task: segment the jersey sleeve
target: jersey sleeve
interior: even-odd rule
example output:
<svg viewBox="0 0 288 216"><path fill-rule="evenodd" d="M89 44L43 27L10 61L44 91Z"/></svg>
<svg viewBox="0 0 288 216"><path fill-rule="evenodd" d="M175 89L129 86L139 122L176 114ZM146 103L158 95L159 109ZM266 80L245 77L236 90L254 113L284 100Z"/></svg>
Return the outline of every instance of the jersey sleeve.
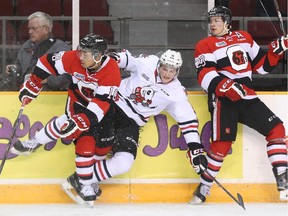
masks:
<svg viewBox="0 0 288 216"><path fill-rule="evenodd" d="M98 87L97 91L95 96L98 98L105 100L105 99L110 100L115 100L117 96L118 90L121 80L121 75L119 67L118 67L116 62L114 60L110 59L108 64L105 67L106 75L105 76Z"/></svg>
<svg viewBox="0 0 288 216"><path fill-rule="evenodd" d="M208 44L208 40L203 40L196 44L195 51L195 68L196 66L198 82L205 91L208 92L208 91L213 92L215 91L216 87L220 82L222 79L219 75L216 68L217 68L217 62L213 54L213 52L210 48Z"/></svg>
<svg viewBox="0 0 288 216"><path fill-rule="evenodd" d="M65 71L64 66L65 62L73 62L74 59L71 59L72 56L71 53L65 51L61 51L61 52L45 54L40 58L38 59L34 72L35 73L39 76L44 79L51 75L55 75L56 76L66 73L67 69ZM72 64L67 63L66 64L66 65L70 65Z"/></svg>
<svg viewBox="0 0 288 216"><path fill-rule="evenodd" d="M251 49L251 53L250 56L252 61L253 71L259 74L266 74L272 71L277 65L279 61L283 56L284 55L278 55L271 51L269 48L267 52L266 52L254 41Z"/></svg>
<svg viewBox="0 0 288 216"><path fill-rule="evenodd" d="M177 101L175 101L168 106L166 110L175 120L177 123L186 141L186 143L201 143L200 140L198 128L198 119L196 115L196 113L191 105L188 100L186 93L179 93L178 91L177 96Z"/></svg>

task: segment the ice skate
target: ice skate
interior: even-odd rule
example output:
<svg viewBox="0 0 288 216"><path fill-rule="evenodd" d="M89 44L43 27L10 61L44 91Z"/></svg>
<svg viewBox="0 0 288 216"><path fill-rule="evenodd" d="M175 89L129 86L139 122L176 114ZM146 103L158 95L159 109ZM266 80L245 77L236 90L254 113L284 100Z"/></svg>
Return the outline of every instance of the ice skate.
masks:
<svg viewBox="0 0 288 216"><path fill-rule="evenodd" d="M196 205L204 203L206 200L206 196L209 195L210 195L210 186L200 183L194 192L193 195L192 199L189 202L189 204Z"/></svg>
<svg viewBox="0 0 288 216"><path fill-rule="evenodd" d="M18 140L11 149L10 152L14 154L27 156L34 152L40 147L40 143L33 137L33 138L29 140L23 141L22 142Z"/></svg>
<svg viewBox="0 0 288 216"><path fill-rule="evenodd" d="M96 183L92 183L92 186L96 194L96 199L97 199L101 196L102 192L102 191L98 184Z"/></svg>
<svg viewBox="0 0 288 216"><path fill-rule="evenodd" d="M76 173L76 172L67 178L67 179L63 184L62 182L62 187L66 194L78 204L83 205L85 205L92 208L96 199L96 194L93 187L90 185L82 185L79 181L79 179Z"/></svg>
<svg viewBox="0 0 288 216"><path fill-rule="evenodd" d="M275 176L277 184L277 188L280 194L280 197L279 197L281 201L287 201L288 199L288 169L283 173L279 175L278 176L277 170L274 166L273 168L273 172Z"/></svg>

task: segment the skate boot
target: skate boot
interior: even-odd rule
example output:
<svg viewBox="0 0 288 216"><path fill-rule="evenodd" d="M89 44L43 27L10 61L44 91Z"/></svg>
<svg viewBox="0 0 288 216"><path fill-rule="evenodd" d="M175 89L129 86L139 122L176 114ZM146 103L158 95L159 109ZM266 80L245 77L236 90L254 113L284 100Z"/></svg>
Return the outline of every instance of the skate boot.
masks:
<svg viewBox="0 0 288 216"><path fill-rule="evenodd" d="M92 208L96 199L96 194L93 187L90 185L85 185L81 184L78 177L76 172L67 178L67 179L63 184L62 182L62 187L66 194L77 203L81 205L85 205Z"/></svg>
<svg viewBox="0 0 288 216"><path fill-rule="evenodd" d="M92 183L92 186L96 194L96 199L97 199L101 196L102 192L102 191L98 184L96 183Z"/></svg>
<svg viewBox="0 0 288 216"><path fill-rule="evenodd" d="M18 140L11 149L10 152L14 154L20 155L24 155L27 156L31 154L31 153L36 151L41 145L35 138L34 136L33 138L29 140L23 141L22 142Z"/></svg>
<svg viewBox="0 0 288 216"><path fill-rule="evenodd" d="M206 200L206 196L209 195L210 195L210 187L212 187L201 183L200 183L194 192L193 195L192 199L189 202L189 204L196 205L204 203Z"/></svg>
<svg viewBox="0 0 288 216"><path fill-rule="evenodd" d="M277 189L280 193L280 200L283 201L287 201L288 199L288 169L283 173L279 175L278 174L276 167L273 167L273 172L275 176L277 184Z"/></svg>

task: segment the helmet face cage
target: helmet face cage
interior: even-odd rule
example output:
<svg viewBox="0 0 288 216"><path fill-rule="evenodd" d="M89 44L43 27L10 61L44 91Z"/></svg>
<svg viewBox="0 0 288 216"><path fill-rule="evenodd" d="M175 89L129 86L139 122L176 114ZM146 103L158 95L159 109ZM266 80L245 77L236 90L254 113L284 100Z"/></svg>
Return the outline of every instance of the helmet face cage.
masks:
<svg viewBox="0 0 288 216"><path fill-rule="evenodd" d="M93 56L97 56L101 53L102 54L104 54L107 48L107 43L105 39L101 36L91 33L91 34L86 35L85 37L81 39L79 44L77 48L77 50L87 51L92 53Z"/></svg>
<svg viewBox="0 0 288 216"><path fill-rule="evenodd" d="M223 6L217 6L213 8L208 12L207 21L209 22L212 16L213 17L218 16L222 18L223 21L227 23L229 27L228 27L230 30L232 18L231 11L227 8Z"/></svg>
<svg viewBox="0 0 288 216"><path fill-rule="evenodd" d="M168 49L170 50L165 51L161 56L159 60L159 68L162 65L164 65L168 67L171 67L177 69L177 73L180 69L180 66L181 68L183 62L182 59L180 52L178 52Z"/></svg>

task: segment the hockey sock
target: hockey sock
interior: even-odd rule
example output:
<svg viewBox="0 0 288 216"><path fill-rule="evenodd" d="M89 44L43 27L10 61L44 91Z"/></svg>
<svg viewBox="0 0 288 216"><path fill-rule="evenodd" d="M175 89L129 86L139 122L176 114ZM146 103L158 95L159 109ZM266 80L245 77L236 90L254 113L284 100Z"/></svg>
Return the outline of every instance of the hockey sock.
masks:
<svg viewBox="0 0 288 216"><path fill-rule="evenodd" d="M117 152L111 159L100 161L94 164L94 173L93 177L95 181L99 182L112 177L128 172L132 166L132 165L134 161L134 157L132 154L125 152Z"/></svg>
<svg viewBox="0 0 288 216"><path fill-rule="evenodd" d="M60 138L60 129L63 125L63 123L67 120L67 116L65 114L53 120L52 120L46 124L46 126L36 133L35 137L37 141L41 144L45 144L49 142L53 141L59 138Z"/></svg>
<svg viewBox="0 0 288 216"><path fill-rule="evenodd" d="M208 164L207 171L214 177L216 177L220 170L223 162L224 158L216 155L214 154L210 151L209 153L208 151L207 158ZM201 183L211 186L213 182L213 181L210 176L206 175L208 174L203 173L202 175L201 173Z"/></svg>
<svg viewBox="0 0 288 216"><path fill-rule="evenodd" d="M284 139L277 139L275 140L269 141L267 145L267 154L269 159L272 166L277 168L277 173L280 174L284 173L286 171L287 167L288 160L287 149L286 145L283 140Z"/></svg>

